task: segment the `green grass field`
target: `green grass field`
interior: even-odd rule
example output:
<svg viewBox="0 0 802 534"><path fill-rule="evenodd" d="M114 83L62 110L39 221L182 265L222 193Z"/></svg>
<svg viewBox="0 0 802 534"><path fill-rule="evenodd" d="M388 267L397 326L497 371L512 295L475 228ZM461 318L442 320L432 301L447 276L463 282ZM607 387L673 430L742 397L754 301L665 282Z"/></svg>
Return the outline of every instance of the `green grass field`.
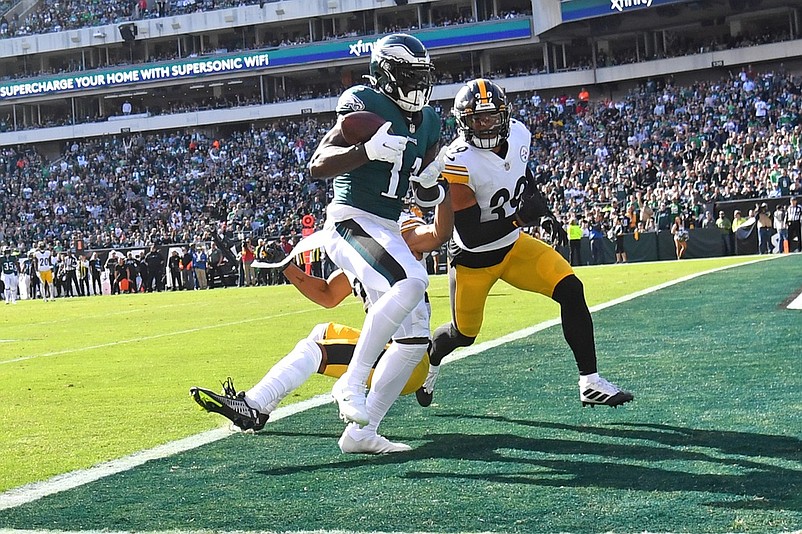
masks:
<svg viewBox="0 0 802 534"><path fill-rule="evenodd" d="M432 408L421 411L410 398L400 400L383 427L386 434L414 445L413 452L378 458L342 456L335 446L341 428L333 406L324 406L274 422L258 435L238 435L0 513L0 528L147 530L288 530L576 532L605 531L775 532L802 528L802 403L797 395L802 382L797 370L802 313L779 305L801 287L802 255L717 272L594 313L602 372L636 392L636 402L619 410L578 408L574 363L557 327L449 364ZM288 286L73 299L4 306L0 354L0 402L4 432L0 436L0 492L222 426L222 419L197 410L186 392L191 385L214 387L229 374L241 389L254 383L316 323L330 320L359 325L363 316L360 304L351 298L335 311L318 309ZM750 257L579 268L590 304L595 305L693 273L750 259ZM550 300L499 284L490 297L481 342L557 317L558 309ZM447 279L435 277L430 288L435 326L448 319ZM317 376L284 404L329 391L331 380ZM344 481L355 493L339 496Z"/></svg>

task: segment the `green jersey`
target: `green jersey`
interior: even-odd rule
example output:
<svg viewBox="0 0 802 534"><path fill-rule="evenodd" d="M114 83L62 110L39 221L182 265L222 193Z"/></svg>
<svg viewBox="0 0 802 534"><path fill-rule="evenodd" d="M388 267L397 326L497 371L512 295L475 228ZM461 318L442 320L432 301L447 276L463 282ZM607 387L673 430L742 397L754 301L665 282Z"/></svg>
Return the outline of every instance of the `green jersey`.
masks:
<svg viewBox="0 0 802 534"><path fill-rule="evenodd" d="M19 258L15 255L6 255L2 257L2 270L3 274L8 274L13 275L19 273Z"/></svg>
<svg viewBox="0 0 802 534"><path fill-rule="evenodd" d="M400 165L379 161L371 161L334 179L334 203L349 205L390 220L397 221L403 208L403 201L409 187L409 176L420 172L423 158L428 150L439 142L441 126L440 118L433 108L427 105L410 121L396 104L384 94L372 88L359 85L346 90L338 101L336 111L340 114L363 110L375 113L385 118L392 123L391 134L408 137L408 142Z"/></svg>

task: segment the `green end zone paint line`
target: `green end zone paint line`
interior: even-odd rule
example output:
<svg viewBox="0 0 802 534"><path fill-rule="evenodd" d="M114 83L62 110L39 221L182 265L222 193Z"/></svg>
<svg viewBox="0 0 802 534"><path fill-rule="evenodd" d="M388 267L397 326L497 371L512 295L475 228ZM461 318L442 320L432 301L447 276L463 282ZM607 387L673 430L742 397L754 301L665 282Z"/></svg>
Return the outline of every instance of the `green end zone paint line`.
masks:
<svg viewBox="0 0 802 534"><path fill-rule="evenodd" d="M149 461L169 457L223 439L232 433L227 426L192 436L122 458L103 463L93 467L60 475L45 481L29 484L0 494L0 510L17 507L51 495L82 486L106 477L132 469ZM736 267L778 258L783 256L767 256L743 263L720 267L685 276L593 306L590 311L596 312L702 276ZM444 359L445 363L459 360L525 337L559 324L559 319L553 319L516 332L463 349ZM311 399L278 409L270 415L272 422L331 402L329 395L320 395Z"/></svg>

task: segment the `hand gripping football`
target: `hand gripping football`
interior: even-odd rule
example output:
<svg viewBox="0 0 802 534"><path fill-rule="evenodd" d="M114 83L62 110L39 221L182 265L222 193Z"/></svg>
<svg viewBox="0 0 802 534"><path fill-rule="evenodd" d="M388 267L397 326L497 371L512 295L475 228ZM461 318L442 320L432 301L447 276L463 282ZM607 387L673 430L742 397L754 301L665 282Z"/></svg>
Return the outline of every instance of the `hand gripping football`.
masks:
<svg viewBox="0 0 802 534"><path fill-rule="evenodd" d="M367 111L357 111L346 114L341 120L340 127L344 139L350 145L354 145L365 142L372 138L379 128L387 121L377 114Z"/></svg>

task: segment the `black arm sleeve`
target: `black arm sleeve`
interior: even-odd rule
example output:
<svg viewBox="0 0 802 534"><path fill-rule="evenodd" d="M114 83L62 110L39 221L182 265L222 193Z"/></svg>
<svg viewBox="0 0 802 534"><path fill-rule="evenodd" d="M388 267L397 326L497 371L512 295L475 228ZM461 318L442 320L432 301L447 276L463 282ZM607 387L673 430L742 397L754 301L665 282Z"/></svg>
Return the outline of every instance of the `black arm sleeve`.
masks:
<svg viewBox="0 0 802 534"><path fill-rule="evenodd" d="M515 215L502 219L498 219L486 222L480 222L481 211L477 203L472 206L455 212L454 217L455 226L463 243L470 248L475 248L488 243L498 240L513 231L516 227L514 223Z"/></svg>

